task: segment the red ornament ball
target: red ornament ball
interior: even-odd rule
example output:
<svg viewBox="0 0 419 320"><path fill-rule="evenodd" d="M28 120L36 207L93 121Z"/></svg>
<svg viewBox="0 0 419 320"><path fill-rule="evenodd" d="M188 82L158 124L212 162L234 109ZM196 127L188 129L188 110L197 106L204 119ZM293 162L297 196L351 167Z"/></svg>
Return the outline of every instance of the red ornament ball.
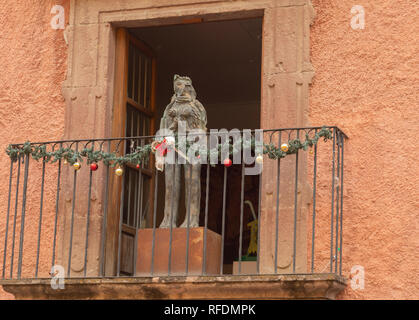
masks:
<svg viewBox="0 0 419 320"><path fill-rule="evenodd" d="M95 171L99 168L98 167L97 163L93 163L90 165L90 169L93 171Z"/></svg>
<svg viewBox="0 0 419 320"><path fill-rule="evenodd" d="M140 168L140 164L137 164L136 167L138 170Z"/></svg>
<svg viewBox="0 0 419 320"><path fill-rule="evenodd" d="M231 159L228 158L223 161L225 162L223 162L225 167L229 167L233 164L232 163Z"/></svg>

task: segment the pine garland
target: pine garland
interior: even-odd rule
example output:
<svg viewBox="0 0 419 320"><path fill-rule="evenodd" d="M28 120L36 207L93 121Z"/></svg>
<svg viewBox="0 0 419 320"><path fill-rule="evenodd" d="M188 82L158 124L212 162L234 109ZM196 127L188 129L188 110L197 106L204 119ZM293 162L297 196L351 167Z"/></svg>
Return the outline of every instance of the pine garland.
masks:
<svg viewBox="0 0 419 320"><path fill-rule="evenodd" d="M82 162L85 157L88 164L102 162L106 165L110 165L111 167L122 166L128 163L139 164L148 160L151 152L155 152L151 144L134 148L132 152L124 155L120 156L115 152L107 152L99 150L94 151L94 148L85 148L79 151L74 150L70 148L61 148L54 151L47 151L46 145L33 145L28 141L21 146L9 145L6 149L7 154L13 162L16 162L21 155L30 155L34 160L38 161L42 158L44 162L49 162L54 163L60 160L64 160L71 164L78 162ZM278 159L286 157L287 155L294 154L301 149L305 151L310 147L316 145L319 139L324 137L324 141L332 139L332 133L330 129L324 127L316 133L313 138L310 138L308 133L306 133L304 142L299 139L293 139L288 141L288 151L283 151L280 146L276 147L273 143L260 145L258 146L263 148L263 154L267 154L270 159ZM206 157L209 159L218 158L224 150L228 150L229 156L248 148L255 149L257 143L253 136L250 141L248 140L239 139L232 144L228 139L223 145L218 145L218 148L211 149L199 148L195 152L195 156ZM176 136L175 148L179 148L179 143ZM189 150L190 144L186 143L186 149Z"/></svg>

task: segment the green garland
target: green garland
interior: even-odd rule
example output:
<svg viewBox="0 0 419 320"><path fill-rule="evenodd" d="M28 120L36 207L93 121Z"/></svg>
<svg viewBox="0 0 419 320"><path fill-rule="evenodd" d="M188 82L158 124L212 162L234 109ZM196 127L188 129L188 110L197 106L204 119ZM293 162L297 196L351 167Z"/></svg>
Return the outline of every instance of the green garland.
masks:
<svg viewBox="0 0 419 320"><path fill-rule="evenodd" d="M85 148L80 151L77 151L70 148L61 148L54 151L46 151L46 145L33 145L29 142L25 142L22 146L9 145L6 149L7 154L13 162L16 162L21 155L29 155L37 161L41 159L46 162L53 163L63 159L72 165L76 162L83 162L83 158L86 158L88 164L95 163L103 161L105 165L116 166L122 166L128 163L139 164L148 160L151 152L154 152L152 144L136 147L131 153L120 156L114 152L96 151L92 148ZM267 154L270 159L278 159L283 158L287 155L294 154L300 149L305 150L316 145L319 139L323 137L325 141L332 139L332 133L330 129L324 127L316 133L313 138L310 138L308 133L306 133L304 142L299 139L288 140L288 151L283 151L280 146L276 147L273 143L267 144L263 143L263 154ZM222 145L218 145L218 148L209 150L203 148L197 149L194 155L211 159L219 157L223 150L229 150L230 156L240 151L243 146L243 149L250 148L254 149L257 143L253 136L251 141L239 139L232 144L228 140ZM176 137L175 148L179 147L178 140ZM186 150L191 146L187 143Z"/></svg>

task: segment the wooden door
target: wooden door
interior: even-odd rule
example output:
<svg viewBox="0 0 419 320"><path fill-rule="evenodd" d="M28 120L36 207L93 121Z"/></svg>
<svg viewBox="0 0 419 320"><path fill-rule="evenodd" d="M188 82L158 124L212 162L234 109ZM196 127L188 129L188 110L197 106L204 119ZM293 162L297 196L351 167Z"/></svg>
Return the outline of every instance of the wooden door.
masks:
<svg viewBox="0 0 419 320"><path fill-rule="evenodd" d="M155 101L156 59L154 53L148 46L128 33L126 29L117 29L116 50L115 89L112 125L112 133L114 137L129 137L152 136L155 131ZM109 191L109 215L107 230L106 274L129 275L134 274L134 253L136 249L137 229L149 225L153 208L152 193L154 181L153 166L154 166L152 156L147 163L142 163L138 169L135 164L127 164L124 168L124 173L122 177L117 177L111 169ZM148 144L151 140L133 139L114 146L120 154L132 152L136 146Z"/></svg>

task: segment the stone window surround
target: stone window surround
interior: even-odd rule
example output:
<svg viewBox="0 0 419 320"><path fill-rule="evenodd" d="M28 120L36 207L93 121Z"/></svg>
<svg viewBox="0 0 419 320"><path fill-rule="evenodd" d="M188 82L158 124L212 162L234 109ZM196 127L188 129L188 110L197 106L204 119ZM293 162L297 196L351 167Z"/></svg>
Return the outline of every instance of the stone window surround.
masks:
<svg viewBox="0 0 419 320"><path fill-rule="evenodd" d="M158 8L151 1L126 0L122 2L113 2L97 0L89 2L75 0L71 1L70 25L66 31L69 42L68 75L63 85L63 93L66 99L65 139L111 136L111 129L114 94L116 33L117 27L135 27L174 24L202 17L209 21L255 17L263 17L263 34L261 114L261 128L302 127L308 125L308 105L309 85L314 73L310 63L309 43L309 30L315 14L310 0L259 0L237 1L215 0L161 0ZM268 213L275 205L275 182L270 179L263 179L261 218L261 273L271 273L273 268L272 253L274 215ZM304 171L299 177L300 192L299 209L311 202L311 193ZM283 254L278 266L282 272L288 271L291 258L290 245L279 249ZM264 165L264 176L269 177L276 175L276 166L271 163ZM306 241L304 237L297 240L297 252L306 252L304 246ZM280 185L284 196L293 189L291 185ZM285 209L293 206L292 197L288 197L291 203L282 202ZM300 223L298 232L306 229L304 223ZM301 169L306 166L305 159L300 159ZM304 272L305 266L297 267L297 272ZM293 166L285 160L283 166ZM298 260L304 261L306 256L301 256ZM282 170L286 173L293 170Z"/></svg>
<svg viewBox="0 0 419 320"><path fill-rule="evenodd" d="M209 21L256 17L263 17L263 34L261 116L261 128L301 127L309 125L308 116L308 107L309 85L314 74L310 61L310 41L309 36L310 26L314 18L314 11L310 0L258 0L238 1L216 0L160 0L158 8L153 1L126 0L116 2L97 0L91 1L71 0L70 7L70 24L64 32L69 44L67 78L63 85L63 93L66 103L64 139L107 137L111 135L114 94L116 33L117 27L137 27L176 24L201 17ZM274 277L268 275L273 273L272 256L273 215L269 213L274 206L275 183L264 179L262 194L260 259L261 273L267 276L243 277L240 283L253 282L258 277L262 287L271 288L272 281L277 282L290 276ZM310 285L326 289L316 297L334 298L336 293L343 289L345 281L342 277L331 275L327 278L328 285L324 285L326 278L307 275L300 280L309 279ZM301 204L309 203L311 193L306 177L303 173L299 178L301 182ZM5 291L8 287L18 296L24 297L23 291L27 291L29 283L24 280L19 283L4 284ZM267 164L264 168L264 176L268 177L276 175L276 166ZM214 277L213 281L225 283L237 281L226 276L225 278ZM49 284L34 281L31 286L40 284L40 290L45 293ZM289 262L280 260L282 273L289 271ZM252 298L252 284L240 288ZM93 251L88 257L98 258L98 248L88 248ZM82 286L87 284L86 280L68 279ZM130 286L134 284L143 285L142 280L127 280ZM184 282L187 289L190 280L174 279L175 282ZM297 266L297 273L304 273L305 265ZM303 238L297 241L303 245L299 251L306 252ZM96 190L95 197L100 200L103 190ZM279 298L278 294L271 293L264 298ZM66 201L71 198L66 189L72 190L64 187ZM100 283L108 281L104 278L91 283ZM285 192L292 187L286 185L281 188ZM301 159L300 166L305 166L305 160ZM284 298L292 298L292 295L283 294ZM299 284L307 287L305 280ZM298 260L306 260L304 255ZM94 295L100 298L100 292ZM100 228L100 221L95 227ZM306 228L304 224L298 228ZM101 235L98 229L97 236ZM61 251L66 248L61 246ZM333 294L327 294L332 290Z"/></svg>

